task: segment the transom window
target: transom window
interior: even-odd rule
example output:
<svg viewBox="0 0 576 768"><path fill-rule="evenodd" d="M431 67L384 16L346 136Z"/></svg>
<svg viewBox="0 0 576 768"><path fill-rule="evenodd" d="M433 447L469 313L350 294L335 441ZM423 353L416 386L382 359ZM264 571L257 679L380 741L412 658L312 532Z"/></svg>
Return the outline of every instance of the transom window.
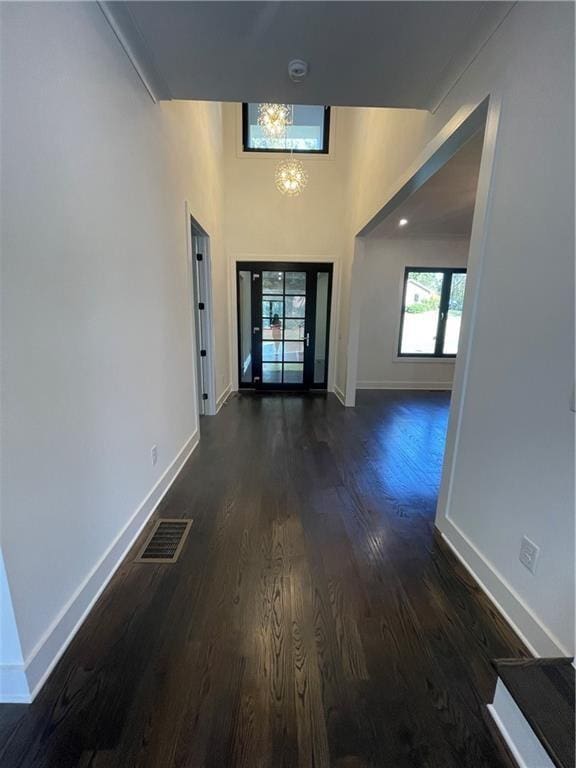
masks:
<svg viewBox="0 0 576 768"><path fill-rule="evenodd" d="M243 150L251 152L286 152L327 154L329 146L330 107L321 105L290 105L290 120L286 128L284 135L275 137L268 136L258 124L259 103L243 103Z"/></svg>
<svg viewBox="0 0 576 768"><path fill-rule="evenodd" d="M466 282L466 270L461 268L419 268L407 267L405 271L398 352L398 356L421 357L454 357L457 355Z"/></svg>

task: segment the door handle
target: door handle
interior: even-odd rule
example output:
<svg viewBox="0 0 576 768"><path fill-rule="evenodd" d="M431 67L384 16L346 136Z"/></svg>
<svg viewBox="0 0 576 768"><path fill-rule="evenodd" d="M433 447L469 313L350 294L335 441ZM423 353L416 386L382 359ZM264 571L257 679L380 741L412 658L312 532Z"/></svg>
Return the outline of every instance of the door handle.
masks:
<svg viewBox="0 0 576 768"><path fill-rule="evenodd" d="M260 327L253 327L253 333L256 333L260 331L261 330Z"/></svg>

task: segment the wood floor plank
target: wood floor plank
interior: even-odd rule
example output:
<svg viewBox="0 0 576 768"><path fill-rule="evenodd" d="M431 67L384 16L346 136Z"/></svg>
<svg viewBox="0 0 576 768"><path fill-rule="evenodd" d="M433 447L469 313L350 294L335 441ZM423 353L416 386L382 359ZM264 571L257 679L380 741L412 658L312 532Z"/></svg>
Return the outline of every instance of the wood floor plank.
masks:
<svg viewBox="0 0 576 768"><path fill-rule="evenodd" d="M450 397L444 392L361 392L356 409L344 409L333 396L234 396L214 419L202 418L200 444L158 509L160 517L192 517L195 522L176 565L135 564L136 543L32 706L0 705L0 767L19 768L512 768L508 754L499 746L484 715L484 702L494 683L493 658L523 658L530 654L433 530Z"/></svg>
<svg viewBox="0 0 576 768"><path fill-rule="evenodd" d="M330 768L330 758L327 733L322 701L321 680L314 630L312 586L309 572L304 561L300 561L300 569L291 580L292 640L294 664L295 702L298 739L298 765L302 768Z"/></svg>

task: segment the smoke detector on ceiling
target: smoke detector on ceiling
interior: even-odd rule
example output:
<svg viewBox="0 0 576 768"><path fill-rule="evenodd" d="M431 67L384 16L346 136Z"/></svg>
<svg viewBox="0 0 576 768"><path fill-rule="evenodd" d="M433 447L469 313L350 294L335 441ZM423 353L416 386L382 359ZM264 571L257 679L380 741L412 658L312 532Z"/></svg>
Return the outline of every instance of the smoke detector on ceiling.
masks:
<svg viewBox="0 0 576 768"><path fill-rule="evenodd" d="M306 61L299 59L294 59L289 62L288 67L288 73L289 77L293 82L298 83L302 82L306 77L308 73L308 64Z"/></svg>

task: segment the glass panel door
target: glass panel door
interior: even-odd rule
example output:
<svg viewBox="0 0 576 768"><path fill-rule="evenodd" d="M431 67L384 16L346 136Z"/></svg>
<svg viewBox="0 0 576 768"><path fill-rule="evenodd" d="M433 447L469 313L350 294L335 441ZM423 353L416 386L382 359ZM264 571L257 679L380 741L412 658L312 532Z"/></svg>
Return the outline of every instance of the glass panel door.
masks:
<svg viewBox="0 0 576 768"><path fill-rule="evenodd" d="M278 270L262 270L262 333L261 348L262 374L261 378L262 384L304 384L304 332L306 317L306 302L307 276L306 272Z"/></svg>
<svg viewBox="0 0 576 768"><path fill-rule="evenodd" d="M237 269L239 381L240 387L289 390L326 387L329 340L329 326L332 265L277 263L239 263Z"/></svg>

